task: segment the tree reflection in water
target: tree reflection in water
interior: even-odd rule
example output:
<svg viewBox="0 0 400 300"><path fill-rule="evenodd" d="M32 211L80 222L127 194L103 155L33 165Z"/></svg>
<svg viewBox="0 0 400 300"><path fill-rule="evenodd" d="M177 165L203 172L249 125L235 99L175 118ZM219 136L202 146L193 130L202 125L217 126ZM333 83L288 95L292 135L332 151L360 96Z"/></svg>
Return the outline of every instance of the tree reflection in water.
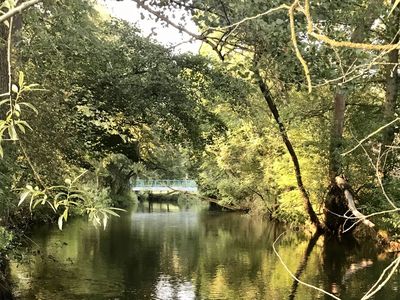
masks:
<svg viewBox="0 0 400 300"><path fill-rule="evenodd" d="M154 204L150 213L145 202L137 211L133 211L111 221L106 231L87 226L86 220L74 220L60 233L57 228L45 227L37 229L32 237L39 246L26 255L28 262L12 261L11 268L16 295L21 299L138 299L239 299L243 300L266 299L314 299L323 297L319 292L294 283L273 252L272 244L285 229L281 226L246 215L231 213L211 213L196 207L191 210L172 204ZM279 253L289 269L304 281L332 292L344 299L357 299L370 288L390 260L390 256L378 256L374 248L366 244L358 245L352 242L331 240L324 237L308 239L301 233L289 232L279 243ZM399 281L394 279L376 297L395 300Z"/></svg>

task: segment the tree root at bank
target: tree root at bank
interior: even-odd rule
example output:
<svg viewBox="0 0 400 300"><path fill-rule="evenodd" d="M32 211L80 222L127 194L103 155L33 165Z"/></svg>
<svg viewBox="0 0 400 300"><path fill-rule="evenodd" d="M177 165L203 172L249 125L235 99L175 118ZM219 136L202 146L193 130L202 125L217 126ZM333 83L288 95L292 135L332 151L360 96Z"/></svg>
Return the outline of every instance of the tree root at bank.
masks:
<svg viewBox="0 0 400 300"><path fill-rule="evenodd" d="M358 210L354 198L354 192L349 184L343 177L337 176L335 179L335 183L331 185L327 196L325 200L325 220L326 226L331 233L339 235L353 231L357 225L361 223L369 228L373 228L376 225L369 220Z"/></svg>

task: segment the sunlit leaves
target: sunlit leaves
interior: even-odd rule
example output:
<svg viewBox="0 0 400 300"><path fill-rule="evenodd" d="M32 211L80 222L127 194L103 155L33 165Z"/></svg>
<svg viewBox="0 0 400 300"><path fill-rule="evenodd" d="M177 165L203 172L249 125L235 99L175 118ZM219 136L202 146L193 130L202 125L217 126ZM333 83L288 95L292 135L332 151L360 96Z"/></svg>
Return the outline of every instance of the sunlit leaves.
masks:
<svg viewBox="0 0 400 300"><path fill-rule="evenodd" d="M9 107L4 120L0 120L0 157L3 158L4 154L3 149L1 145L3 141L16 141L19 139L17 130L22 133L26 133L26 128L32 130L31 126L26 121L21 119L21 115L23 111L21 107L26 107L33 111L37 114L38 112L36 108L32 104L28 102L21 101L23 98L26 92L37 90L42 90L37 88L38 84L33 84L27 85L24 80L24 73L19 71L18 87L15 83L11 85L11 93L7 93L8 99L0 100L0 107L8 105ZM12 97L12 93L14 93L14 97Z"/></svg>
<svg viewBox="0 0 400 300"><path fill-rule="evenodd" d="M62 230L64 223L67 221L72 209L82 210L88 215L89 221L93 223L95 226L102 225L105 229L110 216L119 216L116 211L123 211L125 210L111 207L104 207L101 202L95 197L108 197L103 191L95 192L86 189L79 189L75 186L77 181L82 175L82 174L73 180L67 178L65 181L66 185L54 186L42 189L28 185L22 190L18 204L20 206L27 201L29 202L29 209L31 212L39 205L48 205L58 216L57 223L60 230Z"/></svg>

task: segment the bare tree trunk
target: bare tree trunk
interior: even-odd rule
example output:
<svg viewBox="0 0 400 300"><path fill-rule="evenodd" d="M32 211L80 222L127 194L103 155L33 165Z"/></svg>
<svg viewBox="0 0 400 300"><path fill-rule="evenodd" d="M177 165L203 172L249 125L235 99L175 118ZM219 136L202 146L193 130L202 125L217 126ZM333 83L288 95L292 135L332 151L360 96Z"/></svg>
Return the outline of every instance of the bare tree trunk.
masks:
<svg viewBox="0 0 400 300"><path fill-rule="evenodd" d="M345 92L342 88L338 88L334 100L334 108L332 124L331 132L330 147L329 176L332 182L337 175L341 173L341 155L340 150L342 147L343 137L344 121L345 109L346 97Z"/></svg>
<svg viewBox="0 0 400 300"><path fill-rule="evenodd" d="M391 64L386 66L386 90L384 108L384 116L385 122L389 123L391 121L395 118L395 109L398 91L399 78L398 73L399 54L399 50L397 49L391 51L388 55L388 62ZM384 132L383 143L385 145L389 145L393 142L394 138L394 131L393 127L387 127ZM395 43L398 43L399 39L397 35Z"/></svg>
<svg viewBox="0 0 400 300"><path fill-rule="evenodd" d="M383 110L385 123L391 122L395 117L395 111L399 89L398 90L399 80L398 70L399 56L399 49L394 49L388 53L388 64L385 69L385 75L386 79L385 88L386 86L385 101L383 106ZM394 12L394 18L392 19L391 26L388 30L390 31L388 35L392 38L395 34L393 41L391 38L390 42L394 44L398 43L400 39L399 37L400 23L400 8L396 8ZM384 147L392 144L394 140L395 134L395 129L391 126L386 128L383 133L383 138L382 142ZM393 167L393 162L394 158L389 151L383 171L382 169L383 173L385 176Z"/></svg>
<svg viewBox="0 0 400 300"><path fill-rule="evenodd" d="M7 54L7 46L8 32L8 28L2 23L0 23L0 94L2 94L8 92L8 73Z"/></svg>
<svg viewBox="0 0 400 300"><path fill-rule="evenodd" d="M343 141L343 133L345 116L346 96L347 98L345 87L339 86L336 91L333 100L334 112L332 122L330 145L329 152L330 150L329 171L329 175L331 184L335 184L335 177L342 173L342 159L340 154ZM378 0L370 0L367 8L364 14L363 22L361 22L353 31L350 41L356 43L362 42L364 40L366 33L370 28L378 15L379 10L377 9L382 2Z"/></svg>
<svg viewBox="0 0 400 300"><path fill-rule="evenodd" d="M342 166L342 158L341 154L342 150L346 103L347 98L345 86L337 86L333 100L334 113L333 111L329 153L329 173L330 185L328 193L324 201L325 217L325 224L333 234L340 234L344 219L336 215L343 215L349 208L349 203L343 189L337 185L336 179L343 173ZM361 43L365 38L366 34L376 19L379 15L379 10L380 0L370 0L367 8L363 13L363 19L354 30L349 41L356 43ZM348 58L349 62L355 59L355 53Z"/></svg>
<svg viewBox="0 0 400 300"><path fill-rule="evenodd" d="M325 230L325 226L319 221L318 217L315 212L310 201L309 196L305 188L302 180L301 171L297 155L287 134L286 129L279 114L279 112L273 99L270 91L264 80L262 78L258 68L256 67L254 71L260 91L262 92L264 98L267 103L270 110L279 128L279 132L282 139L291 157L292 162L294 166L295 174L296 174L297 186L302 196L305 208L311 221L315 226L318 232L322 232Z"/></svg>

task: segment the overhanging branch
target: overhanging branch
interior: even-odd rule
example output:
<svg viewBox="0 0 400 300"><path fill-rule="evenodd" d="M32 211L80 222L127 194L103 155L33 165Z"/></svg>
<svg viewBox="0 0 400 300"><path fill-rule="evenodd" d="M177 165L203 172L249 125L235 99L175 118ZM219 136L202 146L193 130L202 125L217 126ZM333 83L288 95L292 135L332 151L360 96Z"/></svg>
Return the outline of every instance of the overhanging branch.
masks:
<svg viewBox="0 0 400 300"><path fill-rule="evenodd" d="M181 32L183 32L196 39L204 42L211 46L213 50L217 53L221 60L224 60L224 57L218 48L218 44L216 44L210 41L205 35L192 32L170 20L170 19L160 12L153 9L149 6L144 3L144 1L136 0L132 1L136 2L139 7L141 7L161 20L165 22L169 25L177 29Z"/></svg>
<svg viewBox="0 0 400 300"><path fill-rule="evenodd" d="M42 0L29 0L31 1L27 1L16 7L3 14L4 15L0 16L0 22L3 22L9 19L15 15L22 12L24 10L40 2L42 2Z"/></svg>

